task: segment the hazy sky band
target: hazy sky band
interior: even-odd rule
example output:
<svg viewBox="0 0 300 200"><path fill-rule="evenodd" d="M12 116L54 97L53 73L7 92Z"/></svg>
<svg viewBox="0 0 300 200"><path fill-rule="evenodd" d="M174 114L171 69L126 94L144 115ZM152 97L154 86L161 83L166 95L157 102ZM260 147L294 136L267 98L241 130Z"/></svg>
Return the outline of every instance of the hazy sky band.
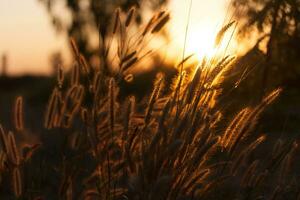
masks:
<svg viewBox="0 0 300 200"><path fill-rule="evenodd" d="M68 46L65 35L58 35L53 28L50 19L44 6L36 0L0 0L0 54L7 52L9 60L9 74L22 74L26 73L45 74L49 73L51 68L49 62L49 55L55 51L62 51L65 58L69 58ZM188 35L190 40L199 40L197 38L209 36L214 29L221 23L225 15L227 0L193 0L193 5L191 17L191 27ZM184 31L187 20L188 3L191 1L173 0L170 5L170 10L172 13L172 23L171 30L174 43L170 45L176 46L178 50L182 47L184 35ZM188 42L187 46L190 51L198 51L196 45L202 41L198 41Z"/></svg>

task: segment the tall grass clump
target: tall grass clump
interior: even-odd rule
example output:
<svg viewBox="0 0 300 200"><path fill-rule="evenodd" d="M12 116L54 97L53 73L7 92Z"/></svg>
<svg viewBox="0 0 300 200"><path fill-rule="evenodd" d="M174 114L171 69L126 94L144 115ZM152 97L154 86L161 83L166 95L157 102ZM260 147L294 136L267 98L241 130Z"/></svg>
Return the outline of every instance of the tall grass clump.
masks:
<svg viewBox="0 0 300 200"><path fill-rule="evenodd" d="M146 25L133 38L128 32L136 10L132 8L126 16L117 9L111 29L113 38L102 38L103 49L100 56L101 64L100 68L92 68L80 52L75 41L71 39L71 45L76 62L71 70L70 74L65 74L61 68L58 69L57 84L50 95L48 104L45 109L44 129L40 136L39 143L28 144L25 139L16 141L17 135L25 135L26 131L23 120L23 99L18 96L14 112L16 125L14 132L6 130L0 125L1 141L0 164L1 187L0 191L3 198L10 199L131 199L135 200L144 199L154 200L161 199L179 200L204 199L282 199L286 197L293 199L299 198L299 189L293 173L293 161L299 145L293 141L277 141L274 150L268 149L263 157L259 156L260 148L268 140L268 136L254 132L256 124L265 108L273 102L282 92L279 88L266 96L258 105L244 108L231 119L225 119L223 111L226 103L219 100L224 91L222 86L234 62L234 57L227 56L219 61L205 61L188 71L180 70L172 83L172 89L166 92L164 75L158 74L151 93L147 97L146 103L137 101L133 95L123 100L118 99L120 81L134 81L134 76L130 70L143 58L150 55L149 51L144 52L146 41L162 29L170 19L170 14L162 11L152 17ZM115 50L111 47L114 40L118 42ZM229 24L220 31L224 32L233 24ZM221 33L217 42L223 38Z"/></svg>

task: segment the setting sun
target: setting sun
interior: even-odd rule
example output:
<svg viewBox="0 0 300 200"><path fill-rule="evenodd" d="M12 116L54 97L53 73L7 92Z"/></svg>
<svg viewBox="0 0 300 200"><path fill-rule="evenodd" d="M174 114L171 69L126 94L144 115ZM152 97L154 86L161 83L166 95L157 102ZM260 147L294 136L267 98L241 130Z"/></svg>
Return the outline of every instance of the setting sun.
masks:
<svg viewBox="0 0 300 200"><path fill-rule="evenodd" d="M200 61L205 57L209 59L223 54L226 50L226 54L236 53L233 49L236 45L236 41L230 39L233 30L228 31L224 37L220 45L216 49L215 44L215 39L219 31L224 25L230 22L229 15L224 8L227 6L228 1L222 1L222 2L215 0L210 1L204 8L202 1L193 1L192 8L190 14L188 13L189 9L189 1L184 3L180 1L176 0L171 2L171 11L173 18L172 18L170 30L172 38L174 49L177 49L177 52L172 52L179 60L183 58L180 56L185 46L185 56L189 55L194 54L194 58ZM186 31L187 26L188 24L188 30ZM186 40L186 44L184 43Z"/></svg>
<svg viewBox="0 0 300 200"><path fill-rule="evenodd" d="M200 29L202 28L196 29L196 28L189 34L189 38L187 40L187 53L196 55L197 59L201 60L205 57L210 58L214 56L216 52L216 49L214 48L215 34L213 30L209 29Z"/></svg>

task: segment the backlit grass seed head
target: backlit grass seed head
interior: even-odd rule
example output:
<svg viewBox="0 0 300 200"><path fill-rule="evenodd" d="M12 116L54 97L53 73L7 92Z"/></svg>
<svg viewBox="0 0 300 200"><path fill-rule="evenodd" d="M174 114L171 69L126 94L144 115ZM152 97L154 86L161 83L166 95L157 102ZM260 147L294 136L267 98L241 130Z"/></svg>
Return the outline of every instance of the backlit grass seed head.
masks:
<svg viewBox="0 0 300 200"><path fill-rule="evenodd" d="M83 86L82 85L78 85L76 92L73 98L74 98L74 101L77 102L81 103L84 97L84 93L85 91Z"/></svg>
<svg viewBox="0 0 300 200"><path fill-rule="evenodd" d="M125 63L133 58L137 53L137 51L134 51L124 56L124 58L122 58L120 65L122 66L123 63Z"/></svg>
<svg viewBox="0 0 300 200"><path fill-rule="evenodd" d="M53 128L55 115L56 115L59 109L60 92L59 91L57 88L55 88L52 93L46 110L45 116L45 120L44 124L45 128L49 129Z"/></svg>
<svg viewBox="0 0 300 200"><path fill-rule="evenodd" d="M75 38L70 38L70 42L73 52L73 53L76 58L78 58L80 54L76 43L74 39Z"/></svg>
<svg viewBox="0 0 300 200"><path fill-rule="evenodd" d="M65 128L69 128L70 127L75 116L78 112L80 110L81 104L83 100L84 96L84 90L83 86L79 85L75 85L69 89L66 95L65 99L64 103L65 102L61 112L63 113L62 122L63 123Z"/></svg>
<svg viewBox="0 0 300 200"><path fill-rule="evenodd" d="M257 148L257 146L261 144L266 141L267 136L265 135L263 135L258 138L248 146L247 151L252 151Z"/></svg>
<svg viewBox="0 0 300 200"><path fill-rule="evenodd" d="M161 10L163 11L158 12L155 17L156 17L157 20L161 18L165 13L166 15L166 11L165 10Z"/></svg>
<svg viewBox="0 0 300 200"><path fill-rule="evenodd" d="M283 91L282 88L279 88L273 91L263 99L262 106L265 106L270 104L279 97L279 96L282 92Z"/></svg>
<svg viewBox="0 0 300 200"><path fill-rule="evenodd" d="M145 36L150 30L154 23L156 19L156 15L153 15L153 16L149 21L145 27L143 31L142 36Z"/></svg>
<svg viewBox="0 0 300 200"><path fill-rule="evenodd" d="M14 134L10 131L8 134L8 144L9 150L8 154L10 158L13 163L13 164L18 165L20 164L20 160L19 151L17 147Z"/></svg>
<svg viewBox="0 0 300 200"><path fill-rule="evenodd" d="M124 79L125 81L129 83L133 82L134 78L133 74L129 74L125 76Z"/></svg>
<svg viewBox="0 0 300 200"><path fill-rule="evenodd" d="M188 56L182 60L178 63L176 68L180 68L182 65L192 58L195 54L192 54ZM200 68L200 67L199 66L199 68Z"/></svg>
<svg viewBox="0 0 300 200"><path fill-rule="evenodd" d="M281 94L282 90L281 88L275 90L265 97L259 105L254 108L250 115L249 114L247 118L248 119L244 120L248 122L248 132L247 130L248 134L250 129L251 131L255 126L258 120L262 113L268 105L272 104L279 96Z"/></svg>
<svg viewBox="0 0 300 200"><path fill-rule="evenodd" d="M117 8L115 12L114 22L113 27L113 33L114 35L117 31L120 25L120 8Z"/></svg>
<svg viewBox="0 0 300 200"><path fill-rule="evenodd" d="M0 132L1 136L0 134L1 147L6 154L8 154L9 148L9 146L7 136L2 125L0 123Z"/></svg>
<svg viewBox="0 0 300 200"><path fill-rule="evenodd" d="M0 171L3 171L4 170L6 166L5 167L7 160L7 155L4 151L0 151ZM0 183L2 181L0 177Z"/></svg>
<svg viewBox="0 0 300 200"><path fill-rule="evenodd" d="M135 106L136 101L134 96L133 96L129 98L128 101L125 112L124 121L124 129L125 133L129 133L128 132L132 124L132 121L135 110L136 104Z"/></svg>
<svg viewBox="0 0 300 200"><path fill-rule="evenodd" d="M61 88L62 88L62 87L64 80L64 72L62 66L59 66L58 69L57 73L57 77L58 87Z"/></svg>
<svg viewBox="0 0 300 200"><path fill-rule="evenodd" d="M84 108L82 108L81 111L81 118L84 123L87 124L89 119L88 116L88 110Z"/></svg>
<svg viewBox="0 0 300 200"><path fill-rule="evenodd" d="M160 18L157 23L153 28L151 32L152 34L155 33L159 32L167 23L170 19L170 14L168 13L166 14L162 17L158 17Z"/></svg>
<svg viewBox="0 0 300 200"><path fill-rule="evenodd" d="M57 128L61 126L61 122L63 114L63 108L65 104L64 100L63 99L61 91L59 91L56 98L57 98L56 104L55 108L56 107L53 118L52 119L52 123L51 121L53 128Z"/></svg>
<svg viewBox="0 0 300 200"><path fill-rule="evenodd" d="M209 76L210 76L211 83L210 88L214 89L220 87L225 79L226 79L227 75L227 74L234 65L232 65L233 61L237 58L234 56L230 57L228 57L216 66L210 74Z"/></svg>
<svg viewBox="0 0 300 200"><path fill-rule="evenodd" d="M14 111L14 117L15 127L17 131L22 131L24 128L24 124L23 107L23 99L20 95L19 98L18 96L15 102Z"/></svg>
<svg viewBox="0 0 300 200"><path fill-rule="evenodd" d="M215 47L218 47L221 43L223 39L225 34L231 26L235 24L235 21L233 21L229 23L222 27L218 33L215 40Z"/></svg>
<svg viewBox="0 0 300 200"><path fill-rule="evenodd" d="M71 74L71 85L77 85L79 84L80 74L80 68L78 64L79 63L75 63L72 69Z"/></svg>
<svg viewBox="0 0 300 200"><path fill-rule="evenodd" d="M128 69L133 66L133 65L137 63L138 59L137 57L134 57L132 58L125 63L122 69L124 71Z"/></svg>
<svg viewBox="0 0 300 200"><path fill-rule="evenodd" d="M159 96L160 92L162 88L163 82L163 75L161 74L159 74L155 82L153 91L150 97L149 103L148 104L146 110L145 119L144 117L145 127L149 123L152 115L152 110L153 112L154 105L156 101Z"/></svg>
<svg viewBox="0 0 300 200"><path fill-rule="evenodd" d="M89 74L91 70L90 69L89 65L85 58L82 54L80 54L80 58L79 59L81 67L82 65L83 71L85 74Z"/></svg>
<svg viewBox="0 0 300 200"><path fill-rule="evenodd" d="M91 88L91 91L95 94L97 94L100 88L101 80L101 73L99 72L97 72L94 74L93 81Z"/></svg>
<svg viewBox="0 0 300 200"><path fill-rule="evenodd" d="M125 23L125 27L128 27L130 24L134 16L136 8L135 10L135 7L132 7L129 12L126 19Z"/></svg>
<svg viewBox="0 0 300 200"><path fill-rule="evenodd" d="M18 198L22 195L22 182L20 170L18 167L16 167L13 169L12 176L12 183L14 195Z"/></svg>
<svg viewBox="0 0 300 200"><path fill-rule="evenodd" d="M247 109L243 109L240 113L238 113L229 125L226 130L222 138L222 142L221 140L222 145L226 148L230 143L233 137L235 137L236 130L240 128L238 126L242 123L244 123L244 121L247 115L249 114L250 110L249 108L245 108Z"/></svg>

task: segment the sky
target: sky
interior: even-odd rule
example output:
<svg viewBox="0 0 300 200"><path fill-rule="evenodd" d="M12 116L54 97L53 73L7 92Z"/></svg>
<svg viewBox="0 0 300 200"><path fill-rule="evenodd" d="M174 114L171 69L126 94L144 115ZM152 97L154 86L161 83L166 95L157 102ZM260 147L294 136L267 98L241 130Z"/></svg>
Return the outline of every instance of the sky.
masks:
<svg viewBox="0 0 300 200"><path fill-rule="evenodd" d="M8 74L25 74L29 73L42 74L46 74L50 72L50 66L49 61L51 52L60 51L64 52L64 56L68 58L68 49L67 42L63 34L57 34L52 25L50 17L49 17L45 8L38 0L0 0L0 54L7 53L9 65Z"/></svg>
<svg viewBox="0 0 300 200"><path fill-rule="evenodd" d="M213 48L214 48L215 37L220 29L226 24L231 16L231 14L227 13L230 0L192 0L191 12L189 17L189 12L191 0L172 0L170 6L170 10L172 14L171 29L171 33L173 37L173 42L172 47L182 50L184 45L185 38L186 36L186 55L194 53L200 59L206 56L208 57L213 55L215 53ZM227 34L227 36L222 46L226 45L229 40L228 36L231 36ZM187 22L189 24L186 35L186 28ZM229 42L234 43L234 40ZM230 44L233 46L235 44Z"/></svg>
<svg viewBox="0 0 300 200"><path fill-rule="evenodd" d="M56 51L61 51L65 60L70 61L70 53L68 48L67 37L63 34L59 34L54 30L49 16L45 7L37 0L0 0L0 56L4 53L8 55L8 74L12 75L29 74L47 74L51 71L50 62L50 54ZM211 52L204 52L203 49L210 49L213 44L215 34L222 25L225 18L229 0L193 0L191 12L190 24L187 36L187 53L196 53L200 58ZM186 25L188 20L188 13L190 0L171 0L169 9L172 14L171 28L172 38L172 43L168 48L182 49L185 38Z"/></svg>

